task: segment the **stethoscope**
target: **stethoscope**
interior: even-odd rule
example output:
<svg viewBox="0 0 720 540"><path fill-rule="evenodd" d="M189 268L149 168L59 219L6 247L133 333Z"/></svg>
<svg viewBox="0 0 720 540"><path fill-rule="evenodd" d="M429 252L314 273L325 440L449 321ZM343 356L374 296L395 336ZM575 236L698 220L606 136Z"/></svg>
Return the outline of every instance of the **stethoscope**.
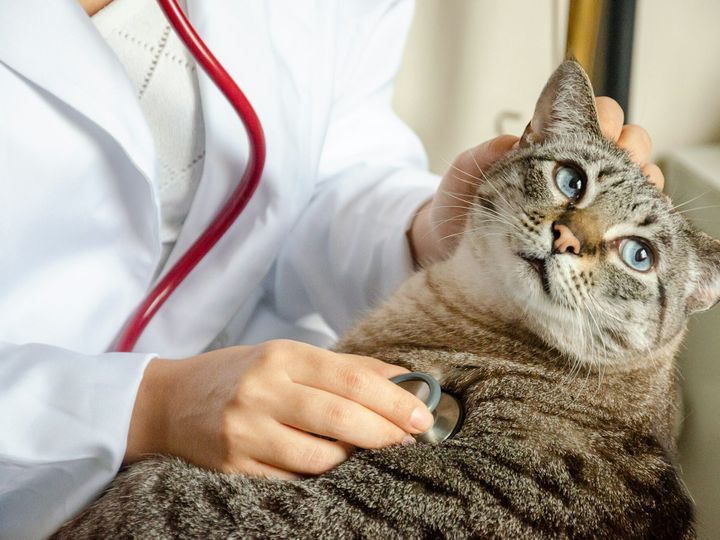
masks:
<svg viewBox="0 0 720 540"><path fill-rule="evenodd" d="M208 227L155 286L141 303L119 335L115 349L119 352L131 352L144 330L163 304L207 254L237 219L246 207L259 184L265 162L266 153L264 134L259 118L245 95L198 35L176 0L157 0L171 25L197 62L228 100L242 121L248 137L248 162L240 182ZM416 437L421 442L439 442L453 436L461 424L463 413L459 401L451 395L442 392L439 384L432 376L421 373L409 373L390 379L423 400L437 420L430 430Z"/></svg>
<svg viewBox="0 0 720 540"><path fill-rule="evenodd" d="M266 156L263 130L259 119L252 106L242 91L200 38L180 7L177 0L157 0L173 28L198 63L226 97L241 119L248 137L248 163L241 179L236 188L207 228L149 293L136 310L119 335L115 348L119 352L131 352L147 325L170 296L207 254L237 219L248 204L260 181Z"/></svg>
<svg viewBox="0 0 720 540"><path fill-rule="evenodd" d="M433 425L428 431L414 436L417 441L427 443L439 443L454 436L459 430L464 419L464 410L461 403L455 396L442 391L440 384L434 377L428 374L419 372L411 372L393 377L389 379L422 400L433 415L434 421Z"/></svg>

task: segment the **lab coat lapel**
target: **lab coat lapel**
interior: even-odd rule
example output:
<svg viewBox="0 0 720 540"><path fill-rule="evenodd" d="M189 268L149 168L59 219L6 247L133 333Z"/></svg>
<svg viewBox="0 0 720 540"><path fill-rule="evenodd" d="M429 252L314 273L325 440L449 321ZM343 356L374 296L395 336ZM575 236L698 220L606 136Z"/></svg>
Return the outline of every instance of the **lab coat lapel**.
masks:
<svg viewBox="0 0 720 540"><path fill-rule="evenodd" d="M163 352L172 356L182 356L204 349L225 326L236 311L250 308L262 293L262 282L269 269L282 238L276 232L282 230L284 222L292 220L294 190L280 190L278 164L297 162L297 155L286 148L283 141L294 137L276 137L273 130L283 123L283 112L278 110L276 72L268 68L275 60L266 56L265 48L252 47L254 42L268 40L266 5L261 2L228 2L223 7L223 17L211 14L219 6L204 0L189 0L188 6L189 15L198 32L235 79L254 107L264 127L269 151L261 183L245 211L216 246L188 277L151 322L138 344L137 350L156 350L162 346ZM206 153L203 175L177 242L163 270L163 275L182 256L208 225L235 188L246 166L248 153L247 138L242 123L228 102L205 74L198 69L200 87L206 130Z"/></svg>
<svg viewBox="0 0 720 540"><path fill-rule="evenodd" d="M77 0L0 0L0 61L33 83L92 120L112 136L124 150L128 157L149 182L154 177L155 158L152 137L131 84L118 60L95 29Z"/></svg>

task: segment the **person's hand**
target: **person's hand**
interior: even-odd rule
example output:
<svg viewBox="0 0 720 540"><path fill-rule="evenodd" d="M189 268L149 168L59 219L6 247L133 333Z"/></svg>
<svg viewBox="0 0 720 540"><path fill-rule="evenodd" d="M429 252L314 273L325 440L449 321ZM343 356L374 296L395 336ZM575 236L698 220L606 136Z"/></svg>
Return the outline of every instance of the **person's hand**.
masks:
<svg viewBox="0 0 720 540"><path fill-rule="evenodd" d="M319 474L332 468L348 458L353 446L369 449L415 441L409 435L426 431L433 423L433 416L419 399L387 379L408 370L372 358L332 352L297 342L280 340L258 345L221 349L183 360L153 359L146 369L133 410L125 461L131 463L150 453L172 454L202 467L220 471L286 478L294 478L304 474Z"/></svg>
<svg viewBox="0 0 720 540"><path fill-rule="evenodd" d="M511 135L502 135L468 150L459 155L445 174L435 196L418 211L408 234L408 238L416 265L423 267L448 257L454 249L464 228L465 218L477 183L482 181L483 172L498 159L515 146L519 138ZM664 177L657 165L649 162L652 147L651 140L646 130L639 126L631 124L624 125L624 112L615 100L607 97L596 97L596 103L601 129L604 135L626 150L634 161L638 163L650 182L662 189L664 185Z"/></svg>

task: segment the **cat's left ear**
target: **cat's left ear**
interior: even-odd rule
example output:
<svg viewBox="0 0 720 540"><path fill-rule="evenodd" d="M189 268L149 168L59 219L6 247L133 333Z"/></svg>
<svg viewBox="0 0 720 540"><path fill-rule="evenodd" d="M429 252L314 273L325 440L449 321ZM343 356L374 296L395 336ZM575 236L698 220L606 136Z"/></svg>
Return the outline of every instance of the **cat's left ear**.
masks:
<svg viewBox="0 0 720 540"><path fill-rule="evenodd" d="M526 146L533 143L539 143L558 135L583 132L602 136L592 86L585 72L578 62L574 60L566 60L560 65L549 79L538 100L533 117L521 138L520 146Z"/></svg>
<svg viewBox="0 0 720 540"><path fill-rule="evenodd" d="M704 233L699 233L696 243L700 267L695 280L695 287L687 300L687 312L692 313L709 309L720 302L720 242Z"/></svg>

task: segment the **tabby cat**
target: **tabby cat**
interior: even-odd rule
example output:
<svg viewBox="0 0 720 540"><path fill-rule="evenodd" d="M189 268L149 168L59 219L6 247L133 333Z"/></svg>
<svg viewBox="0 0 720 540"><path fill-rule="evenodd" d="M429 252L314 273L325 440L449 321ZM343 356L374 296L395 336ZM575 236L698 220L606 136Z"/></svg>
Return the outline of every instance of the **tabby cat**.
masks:
<svg viewBox="0 0 720 540"><path fill-rule="evenodd" d="M451 258L416 274L338 344L338 351L372 356L436 376L445 389L461 399L467 412L463 427L453 439L436 445L421 444L358 452L335 469L319 477L289 482L207 472L176 459L153 459L135 465L122 472L103 496L58 533L58 538L115 537L246 538L250 537L405 538L693 538L693 505L673 465L674 356L682 340L689 314L710 308L720 298L720 243L695 230L650 183L624 151L601 135L590 82L577 63L566 60L551 77L520 144L480 179L459 248Z"/></svg>

